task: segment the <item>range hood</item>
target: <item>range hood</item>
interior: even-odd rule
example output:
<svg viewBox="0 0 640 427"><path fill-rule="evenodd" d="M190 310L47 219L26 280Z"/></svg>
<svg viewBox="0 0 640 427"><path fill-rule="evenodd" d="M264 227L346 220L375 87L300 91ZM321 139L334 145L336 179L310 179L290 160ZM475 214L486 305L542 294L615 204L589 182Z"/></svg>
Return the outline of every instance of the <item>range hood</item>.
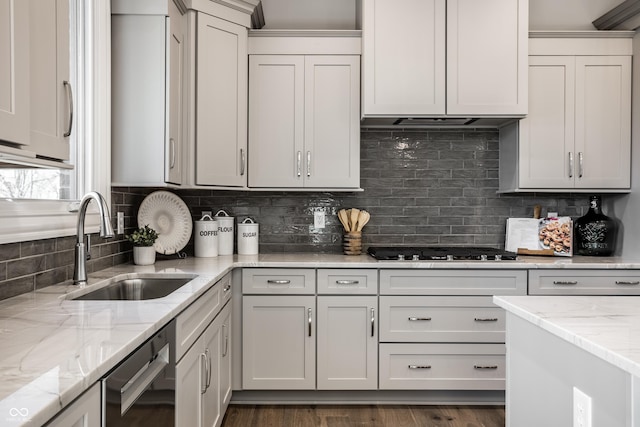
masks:
<svg viewBox="0 0 640 427"><path fill-rule="evenodd" d="M456 128L460 127L483 128L497 128L521 119L517 117L486 117L482 118L462 117L366 117L361 119L361 128L368 128Z"/></svg>

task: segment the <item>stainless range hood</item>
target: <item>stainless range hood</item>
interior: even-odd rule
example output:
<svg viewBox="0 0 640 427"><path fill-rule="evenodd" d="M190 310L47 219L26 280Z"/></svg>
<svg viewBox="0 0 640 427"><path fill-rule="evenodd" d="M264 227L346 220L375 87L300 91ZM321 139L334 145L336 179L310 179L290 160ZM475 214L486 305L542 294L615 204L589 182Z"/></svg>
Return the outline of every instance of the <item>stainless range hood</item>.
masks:
<svg viewBox="0 0 640 427"><path fill-rule="evenodd" d="M361 120L361 128L396 128L400 129L405 128L456 128L460 127L483 128L498 128L506 124L519 120L521 118L513 117L488 117L482 118L460 117L366 117Z"/></svg>

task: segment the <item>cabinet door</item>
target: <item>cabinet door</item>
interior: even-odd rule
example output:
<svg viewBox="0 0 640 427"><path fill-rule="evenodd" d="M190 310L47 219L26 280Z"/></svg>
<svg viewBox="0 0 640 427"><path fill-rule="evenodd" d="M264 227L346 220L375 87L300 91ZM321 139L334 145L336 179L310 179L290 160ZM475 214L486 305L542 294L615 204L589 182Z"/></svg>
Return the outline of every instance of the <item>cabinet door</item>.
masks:
<svg viewBox="0 0 640 427"><path fill-rule="evenodd" d="M377 352L378 334L377 319L377 296L323 296L318 298L318 340L317 369L318 381L317 388L327 390L354 390L377 389L377 377L378 359Z"/></svg>
<svg viewBox="0 0 640 427"><path fill-rule="evenodd" d="M281 296L243 296L243 389L315 389L315 296Z"/></svg>
<svg viewBox="0 0 640 427"><path fill-rule="evenodd" d="M446 4L445 0L366 0L362 2L363 81L362 116L407 115L424 115L445 114L445 22Z"/></svg>
<svg viewBox="0 0 640 427"><path fill-rule="evenodd" d="M169 1L169 25L167 33L167 44L168 48L166 90L168 97L166 101L167 112L166 129L167 140L165 146L166 153L165 176L167 182L178 184L183 183L182 170L183 154L185 148L183 133L183 91L184 79L183 72L184 66L185 34L183 17L173 1Z"/></svg>
<svg viewBox="0 0 640 427"><path fill-rule="evenodd" d="M526 115L527 108L528 0L447 0L447 115Z"/></svg>
<svg viewBox="0 0 640 427"><path fill-rule="evenodd" d="M29 75L29 2L22 0L1 0L0 5L0 33L0 140L23 144L29 144L29 106L30 102Z"/></svg>
<svg viewBox="0 0 640 427"><path fill-rule="evenodd" d="M358 56L323 56L305 56L304 145L304 186L314 188L347 187L359 188L360 140L360 124L359 115L360 69Z"/></svg>
<svg viewBox="0 0 640 427"><path fill-rule="evenodd" d="M73 123L73 92L70 81L69 0L30 0L30 87L31 92L30 113L30 150L47 157L65 160L70 159L69 139Z"/></svg>
<svg viewBox="0 0 640 427"><path fill-rule="evenodd" d="M574 153L574 116L575 58L568 56L530 56L529 61L529 114L520 121L519 162L519 182L521 188L573 188L574 182L576 159Z"/></svg>
<svg viewBox="0 0 640 427"><path fill-rule="evenodd" d="M250 98L249 109L249 146L251 154L249 165L249 187L303 187L304 164L306 160L303 143L304 135L304 57L292 55L251 55L249 59L250 74L249 87Z"/></svg>
<svg viewBox="0 0 640 427"><path fill-rule="evenodd" d="M196 82L196 135L195 166L196 184L238 187L246 187L247 93L247 29L239 25L202 13L197 14L197 59Z"/></svg>
<svg viewBox="0 0 640 427"><path fill-rule="evenodd" d="M232 316L231 304L227 304L226 308L219 314L220 324L220 347L219 356L220 364L219 382L220 404L221 420L229 404L232 394L231 378L232 366L232 344L231 340Z"/></svg>
<svg viewBox="0 0 640 427"><path fill-rule="evenodd" d="M202 426L201 421L203 413L203 403L202 396L205 391L207 363L202 336L194 344L176 366L176 426Z"/></svg>
<svg viewBox="0 0 640 427"><path fill-rule="evenodd" d="M101 427L101 400L100 383L97 383L84 393L76 400L67 407L50 422L45 427Z"/></svg>
<svg viewBox="0 0 640 427"><path fill-rule="evenodd" d="M630 188L631 72L631 58L627 56L578 56L576 60L576 115L575 126L576 188Z"/></svg>
<svg viewBox="0 0 640 427"><path fill-rule="evenodd" d="M220 386L221 342L222 322L219 315L202 335L206 363L205 382L205 391L202 395L202 427L219 427L222 421Z"/></svg>

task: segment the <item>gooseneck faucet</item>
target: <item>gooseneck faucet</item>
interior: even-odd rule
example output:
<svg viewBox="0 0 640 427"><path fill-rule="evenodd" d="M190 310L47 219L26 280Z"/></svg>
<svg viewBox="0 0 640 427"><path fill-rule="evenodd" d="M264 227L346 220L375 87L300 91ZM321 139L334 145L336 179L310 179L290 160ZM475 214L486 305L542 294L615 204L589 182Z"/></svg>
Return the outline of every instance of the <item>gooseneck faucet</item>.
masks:
<svg viewBox="0 0 640 427"><path fill-rule="evenodd" d="M86 262L90 248L89 240L85 249L85 236L84 227L87 208L91 200L95 200L98 206L100 217L100 236L104 238L110 238L114 236L114 231L110 219L109 212L106 201L100 193L96 192L89 192L81 199L78 211L77 230L77 242L75 246L75 261L73 279L73 285L83 285L87 283Z"/></svg>

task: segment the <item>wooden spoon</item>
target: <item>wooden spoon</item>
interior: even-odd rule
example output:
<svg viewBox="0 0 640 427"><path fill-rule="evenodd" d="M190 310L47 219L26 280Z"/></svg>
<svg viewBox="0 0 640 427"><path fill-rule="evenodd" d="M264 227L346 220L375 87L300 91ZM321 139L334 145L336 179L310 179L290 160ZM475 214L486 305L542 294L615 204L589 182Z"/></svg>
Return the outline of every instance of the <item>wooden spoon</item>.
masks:
<svg viewBox="0 0 640 427"><path fill-rule="evenodd" d="M370 214L366 211L362 210L364 211L361 211L359 216L358 221L357 231L361 231L363 228L368 222L370 218Z"/></svg>
<svg viewBox="0 0 640 427"><path fill-rule="evenodd" d="M345 209L342 209L338 211L338 217L346 232L349 232L349 220L347 216L347 213Z"/></svg>
<svg viewBox="0 0 640 427"><path fill-rule="evenodd" d="M350 214L350 221L351 219L350 226L350 231L352 232L357 230L358 214L359 216L360 210L356 208L352 208Z"/></svg>

